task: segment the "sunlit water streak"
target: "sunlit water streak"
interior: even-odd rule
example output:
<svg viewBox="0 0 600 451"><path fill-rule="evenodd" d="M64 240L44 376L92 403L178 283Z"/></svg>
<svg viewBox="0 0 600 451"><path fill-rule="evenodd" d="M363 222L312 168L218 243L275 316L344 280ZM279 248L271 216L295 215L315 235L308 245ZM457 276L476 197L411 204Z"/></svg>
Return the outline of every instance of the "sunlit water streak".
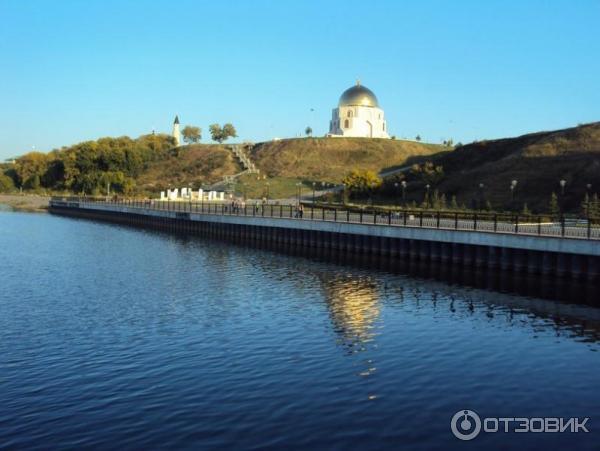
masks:
<svg viewBox="0 0 600 451"><path fill-rule="evenodd" d="M76 448L299 449L500 448L505 445L527 449L575 445L582 449L595 449L597 432L584 435L484 435L469 443L460 442L450 434L449 420L458 409L472 408L484 416L589 416L592 429L600 423L600 392L596 386L600 371L600 310L456 286L445 283L301 258L200 239L190 239L81 220L1 211L0 224L0 448Z"/></svg>

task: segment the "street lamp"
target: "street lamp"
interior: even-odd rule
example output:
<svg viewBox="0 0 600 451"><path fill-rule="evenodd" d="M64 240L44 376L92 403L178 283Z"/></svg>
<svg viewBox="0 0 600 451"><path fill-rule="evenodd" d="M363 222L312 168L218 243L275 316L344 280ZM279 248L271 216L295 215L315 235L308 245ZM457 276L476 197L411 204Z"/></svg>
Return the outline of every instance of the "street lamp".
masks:
<svg viewBox="0 0 600 451"><path fill-rule="evenodd" d="M511 195L511 201L514 201L514 196L517 184L518 184L518 181L516 180L512 180L510 185Z"/></svg>
<svg viewBox="0 0 600 451"><path fill-rule="evenodd" d="M315 192L316 182L312 182L312 186L313 190L312 195L312 204L314 208L315 200Z"/></svg>
<svg viewBox="0 0 600 451"><path fill-rule="evenodd" d="M407 183L404 179L401 183L402 189L402 196L403 204L406 205L406 197L405 195L406 191Z"/></svg>
<svg viewBox="0 0 600 451"><path fill-rule="evenodd" d="M395 182L394 185L394 197L398 196L397 195L398 187L399 186L397 182Z"/></svg>
<svg viewBox="0 0 600 451"><path fill-rule="evenodd" d="M564 195L564 189L566 184L566 180L562 179L559 182L559 183L561 187L561 195L565 196Z"/></svg>
<svg viewBox="0 0 600 451"><path fill-rule="evenodd" d="M426 187L426 205L428 209L430 205L429 197L430 185L431 184L427 184Z"/></svg>
<svg viewBox="0 0 600 451"><path fill-rule="evenodd" d="M484 202L484 193L483 195L485 185L483 183L479 183L479 192L480 206L480 210L483 210Z"/></svg>
<svg viewBox="0 0 600 451"><path fill-rule="evenodd" d="M298 181L296 184L297 189L296 192L297 198L297 202L298 206L300 203L301 189L301 185Z"/></svg>
<svg viewBox="0 0 600 451"><path fill-rule="evenodd" d="M268 182L266 182L266 196L267 202L269 201L270 189L270 183Z"/></svg>
<svg viewBox="0 0 600 451"><path fill-rule="evenodd" d="M586 185L586 214L589 222L590 212L590 192L593 184L589 183L587 184Z"/></svg>

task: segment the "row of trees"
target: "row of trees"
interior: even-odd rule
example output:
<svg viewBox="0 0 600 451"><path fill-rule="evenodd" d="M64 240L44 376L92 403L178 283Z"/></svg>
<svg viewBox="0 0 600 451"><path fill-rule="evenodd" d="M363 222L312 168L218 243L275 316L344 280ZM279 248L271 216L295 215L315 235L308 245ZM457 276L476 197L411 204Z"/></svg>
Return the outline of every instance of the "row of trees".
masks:
<svg viewBox="0 0 600 451"><path fill-rule="evenodd" d="M218 124L212 124L209 126L209 130L212 140L221 143L232 137L237 137L237 133L235 128L231 123L227 123L222 126ZM202 129L199 127L190 125L186 125L182 130L182 134L184 142L191 144L200 142L202 138Z"/></svg>
<svg viewBox="0 0 600 451"><path fill-rule="evenodd" d="M413 165L407 173L400 173L382 180L374 171L354 169L343 178L345 202L350 198L359 199L378 197L386 199L402 197L402 203L411 208L419 208L441 210L467 210L467 205L459 204L454 194L449 198L435 188L444 178L444 172L443 167L428 161L423 163ZM588 217L596 220L600 219L600 200L597 193L592 195L588 193L581 203L579 212L582 217ZM552 193L543 211L549 213L551 217L557 220L564 212L561 199L556 193ZM489 211L497 211L488 199L474 199L469 207L474 210ZM422 190L418 200L414 200L414 192L411 200L407 202L405 198L405 190L407 186L415 186L415 182ZM526 202L517 209L513 204L511 210L526 215L532 214Z"/></svg>
<svg viewBox="0 0 600 451"><path fill-rule="evenodd" d="M175 141L171 136L151 134L132 139L128 137L110 138L102 138L96 141L89 141L55 150L49 153L31 152L17 158L14 164L6 166L0 178L0 190L10 191L14 187L34 190L42 188L59 191L66 190L79 193L93 193L103 191L109 186L112 192L127 193L131 192L135 185L135 180L150 162L164 158L174 149Z"/></svg>

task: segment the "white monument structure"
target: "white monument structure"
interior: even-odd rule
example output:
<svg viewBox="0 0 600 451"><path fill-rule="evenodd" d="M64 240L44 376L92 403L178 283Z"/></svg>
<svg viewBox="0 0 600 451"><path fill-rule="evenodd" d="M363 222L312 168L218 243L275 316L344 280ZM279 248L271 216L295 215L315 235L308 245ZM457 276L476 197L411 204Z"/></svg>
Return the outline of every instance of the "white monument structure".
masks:
<svg viewBox="0 0 600 451"><path fill-rule="evenodd" d="M174 120L172 135L175 140L176 144L176 146L180 146L180 125L178 116L177 114Z"/></svg>
<svg viewBox="0 0 600 451"><path fill-rule="evenodd" d="M208 191L201 188L195 193L191 188L185 187L180 190L178 188L168 189L160 192L160 201L190 201L194 200L201 201L206 201L225 202L225 191L208 190Z"/></svg>
<svg viewBox="0 0 600 451"><path fill-rule="evenodd" d="M378 100L373 92L369 89L362 85L357 80L357 84L343 92L339 100L338 107L333 109L328 136L333 137L348 137L389 138L384 112L379 106Z"/></svg>

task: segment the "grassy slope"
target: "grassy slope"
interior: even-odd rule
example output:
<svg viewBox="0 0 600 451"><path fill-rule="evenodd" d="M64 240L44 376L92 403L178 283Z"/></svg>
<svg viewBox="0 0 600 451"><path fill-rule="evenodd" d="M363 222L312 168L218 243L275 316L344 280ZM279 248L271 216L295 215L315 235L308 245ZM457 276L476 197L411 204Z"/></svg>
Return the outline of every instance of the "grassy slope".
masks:
<svg viewBox="0 0 600 451"><path fill-rule="evenodd" d="M250 152L250 156L262 174L259 180L256 175L248 175L241 178L236 190L240 193L245 192L250 197L262 197L266 189L265 181L262 176L267 175L271 198L282 198L294 196L297 190L296 183L304 183L304 193L312 189L312 181L338 183L352 168L364 168L376 171L405 163L409 158L432 154L444 149L440 146L406 141L352 138L305 138L257 143ZM151 163L136 181L139 190L155 193L170 186L179 187L191 183L196 187L219 181L225 175L232 175L241 171L239 163L225 145L211 145L199 144L177 148L177 153L165 159Z"/></svg>
<svg viewBox="0 0 600 451"><path fill-rule="evenodd" d="M324 181L338 183L352 168L369 169L377 172L406 163L409 158L433 154L444 150L442 146L407 141L380 139L352 138L301 138L266 142L255 145L251 152L251 157L261 171L269 177L283 177L298 178L310 181Z"/></svg>
<svg viewBox="0 0 600 451"><path fill-rule="evenodd" d="M175 187L181 187L191 183L195 187L220 181L224 175L230 175L241 171L239 164L230 151L225 149L223 145L208 145L198 144L179 147L168 158L152 162L137 180L137 188L154 193L170 186Z"/></svg>
<svg viewBox="0 0 600 451"><path fill-rule="evenodd" d="M586 184L591 183L595 192L600 192L600 122L562 130L536 133L513 138L485 141L469 144L436 158L436 164L443 165L446 176L437 188L449 196L455 193L459 201L469 205L472 199L478 195L479 183L485 183L485 195L496 209L506 207L510 204L510 182L514 179L518 180L516 195L516 202L521 206L526 202L530 208L538 210L546 209L551 193L560 193L559 179L567 180L564 203L567 208L573 210L578 208L586 191Z"/></svg>

